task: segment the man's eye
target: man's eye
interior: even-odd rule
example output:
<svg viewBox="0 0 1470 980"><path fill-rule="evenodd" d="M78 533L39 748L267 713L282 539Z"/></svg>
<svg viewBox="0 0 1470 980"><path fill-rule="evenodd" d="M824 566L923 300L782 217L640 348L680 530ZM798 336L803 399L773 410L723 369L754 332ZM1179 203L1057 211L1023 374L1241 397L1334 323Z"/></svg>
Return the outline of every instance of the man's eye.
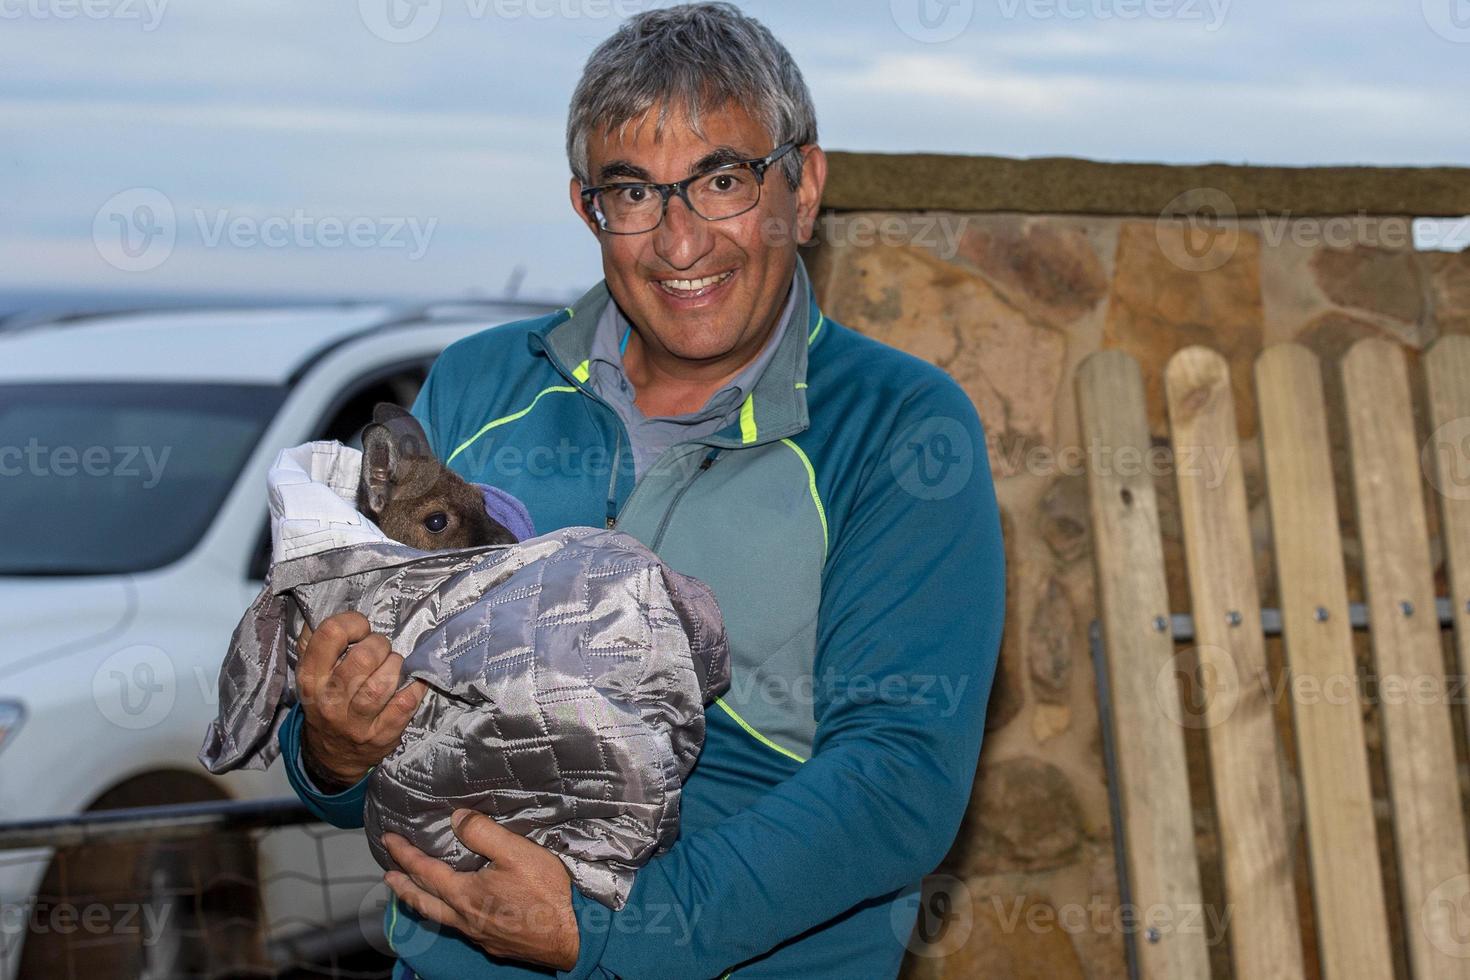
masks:
<svg viewBox="0 0 1470 980"><path fill-rule="evenodd" d="M648 189L641 185L632 185L615 189L614 194L622 203L635 204L643 202L648 196Z"/></svg>
<svg viewBox="0 0 1470 980"><path fill-rule="evenodd" d="M441 533L447 526L448 522L447 515L443 512L435 512L426 517L423 522L424 526L432 533Z"/></svg>
<svg viewBox="0 0 1470 980"><path fill-rule="evenodd" d="M728 174L720 174L713 177L711 181L711 188L717 191L726 192L734 189L739 185L739 181L734 175Z"/></svg>

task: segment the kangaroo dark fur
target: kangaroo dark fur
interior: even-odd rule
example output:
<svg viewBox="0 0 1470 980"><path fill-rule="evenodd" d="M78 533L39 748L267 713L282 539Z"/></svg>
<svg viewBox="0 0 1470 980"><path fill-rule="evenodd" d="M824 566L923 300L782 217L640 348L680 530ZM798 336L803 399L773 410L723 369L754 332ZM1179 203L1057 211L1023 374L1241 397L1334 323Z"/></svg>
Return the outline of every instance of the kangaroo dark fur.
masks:
<svg viewBox="0 0 1470 980"><path fill-rule="evenodd" d="M438 462L418 421L402 407L389 403L379 403L374 410L373 422L364 429L362 466L356 506L388 536L399 543L427 551L516 543L515 535L487 514L481 492Z"/></svg>

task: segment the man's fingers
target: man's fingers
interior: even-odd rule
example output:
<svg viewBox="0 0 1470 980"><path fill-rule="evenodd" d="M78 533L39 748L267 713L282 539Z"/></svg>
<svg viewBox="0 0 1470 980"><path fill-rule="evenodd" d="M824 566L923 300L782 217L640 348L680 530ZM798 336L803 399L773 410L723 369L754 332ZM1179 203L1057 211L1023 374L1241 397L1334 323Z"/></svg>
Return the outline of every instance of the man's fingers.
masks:
<svg viewBox="0 0 1470 980"><path fill-rule="evenodd" d="M463 932L469 931L469 927L454 908L444 901L420 887L407 876L399 872L390 871L385 876L385 881L399 899L407 904L420 915Z"/></svg>
<svg viewBox="0 0 1470 980"><path fill-rule="evenodd" d="M453 831L460 841L471 850L495 863L514 861L520 844L530 843L526 838L497 824L493 819L476 811L465 809L455 810L451 818Z"/></svg>
<svg viewBox="0 0 1470 980"><path fill-rule="evenodd" d="M397 740L415 713L428 688L427 684L421 679L414 679L409 684L392 696L378 714L373 724L372 737L380 741Z"/></svg>
<svg viewBox="0 0 1470 980"><path fill-rule="evenodd" d="M403 658L390 652L375 669L364 677L358 684L348 703L348 710L353 714L370 721L378 715L397 689L402 671Z"/></svg>
<svg viewBox="0 0 1470 980"><path fill-rule="evenodd" d="M297 666L297 673L304 694L310 696L325 683L330 676L338 659L350 644L361 641L370 634L370 624L366 617L356 612L346 612L327 617L310 636L306 648L301 651Z"/></svg>
<svg viewBox="0 0 1470 980"><path fill-rule="evenodd" d="M457 873L444 862L433 858L416 848L404 838L396 834L385 834L381 840L395 862L423 890L437 898L452 900L458 893Z"/></svg>

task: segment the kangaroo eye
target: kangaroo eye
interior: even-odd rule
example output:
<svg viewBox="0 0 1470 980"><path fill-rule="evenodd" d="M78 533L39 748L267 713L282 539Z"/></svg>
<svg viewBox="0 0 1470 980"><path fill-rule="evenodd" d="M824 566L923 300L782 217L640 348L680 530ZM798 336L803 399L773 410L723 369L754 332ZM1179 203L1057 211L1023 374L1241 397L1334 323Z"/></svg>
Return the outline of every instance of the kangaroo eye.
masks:
<svg viewBox="0 0 1470 980"><path fill-rule="evenodd" d="M435 512L424 519L423 524L429 531L436 534L444 531L448 523L447 515L443 512Z"/></svg>

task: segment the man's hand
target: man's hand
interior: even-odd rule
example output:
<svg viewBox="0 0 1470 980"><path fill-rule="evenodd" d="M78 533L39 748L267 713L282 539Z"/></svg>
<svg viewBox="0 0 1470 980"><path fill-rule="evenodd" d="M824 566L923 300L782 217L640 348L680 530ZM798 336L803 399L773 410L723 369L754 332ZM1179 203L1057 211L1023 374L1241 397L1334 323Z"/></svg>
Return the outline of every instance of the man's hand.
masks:
<svg viewBox="0 0 1470 980"><path fill-rule="evenodd" d="M388 872L384 879L398 897L421 915L459 930L493 955L570 970L577 962L581 942L572 904L570 876L561 861L547 849L495 823L491 818L470 810L457 810L452 818L455 835L469 848L492 862L476 872L454 872L448 865L423 853L398 834L384 834L383 841L394 861L408 873Z"/></svg>
<svg viewBox="0 0 1470 980"><path fill-rule="evenodd" d="M343 612L325 619L314 633L306 626L298 642L299 658L297 666L298 695L305 715L303 731L303 761L314 782L334 784L317 787L329 791L354 785L395 748L428 687L419 679L398 692L404 659L391 651L387 637L371 632L368 620L358 612Z"/></svg>

